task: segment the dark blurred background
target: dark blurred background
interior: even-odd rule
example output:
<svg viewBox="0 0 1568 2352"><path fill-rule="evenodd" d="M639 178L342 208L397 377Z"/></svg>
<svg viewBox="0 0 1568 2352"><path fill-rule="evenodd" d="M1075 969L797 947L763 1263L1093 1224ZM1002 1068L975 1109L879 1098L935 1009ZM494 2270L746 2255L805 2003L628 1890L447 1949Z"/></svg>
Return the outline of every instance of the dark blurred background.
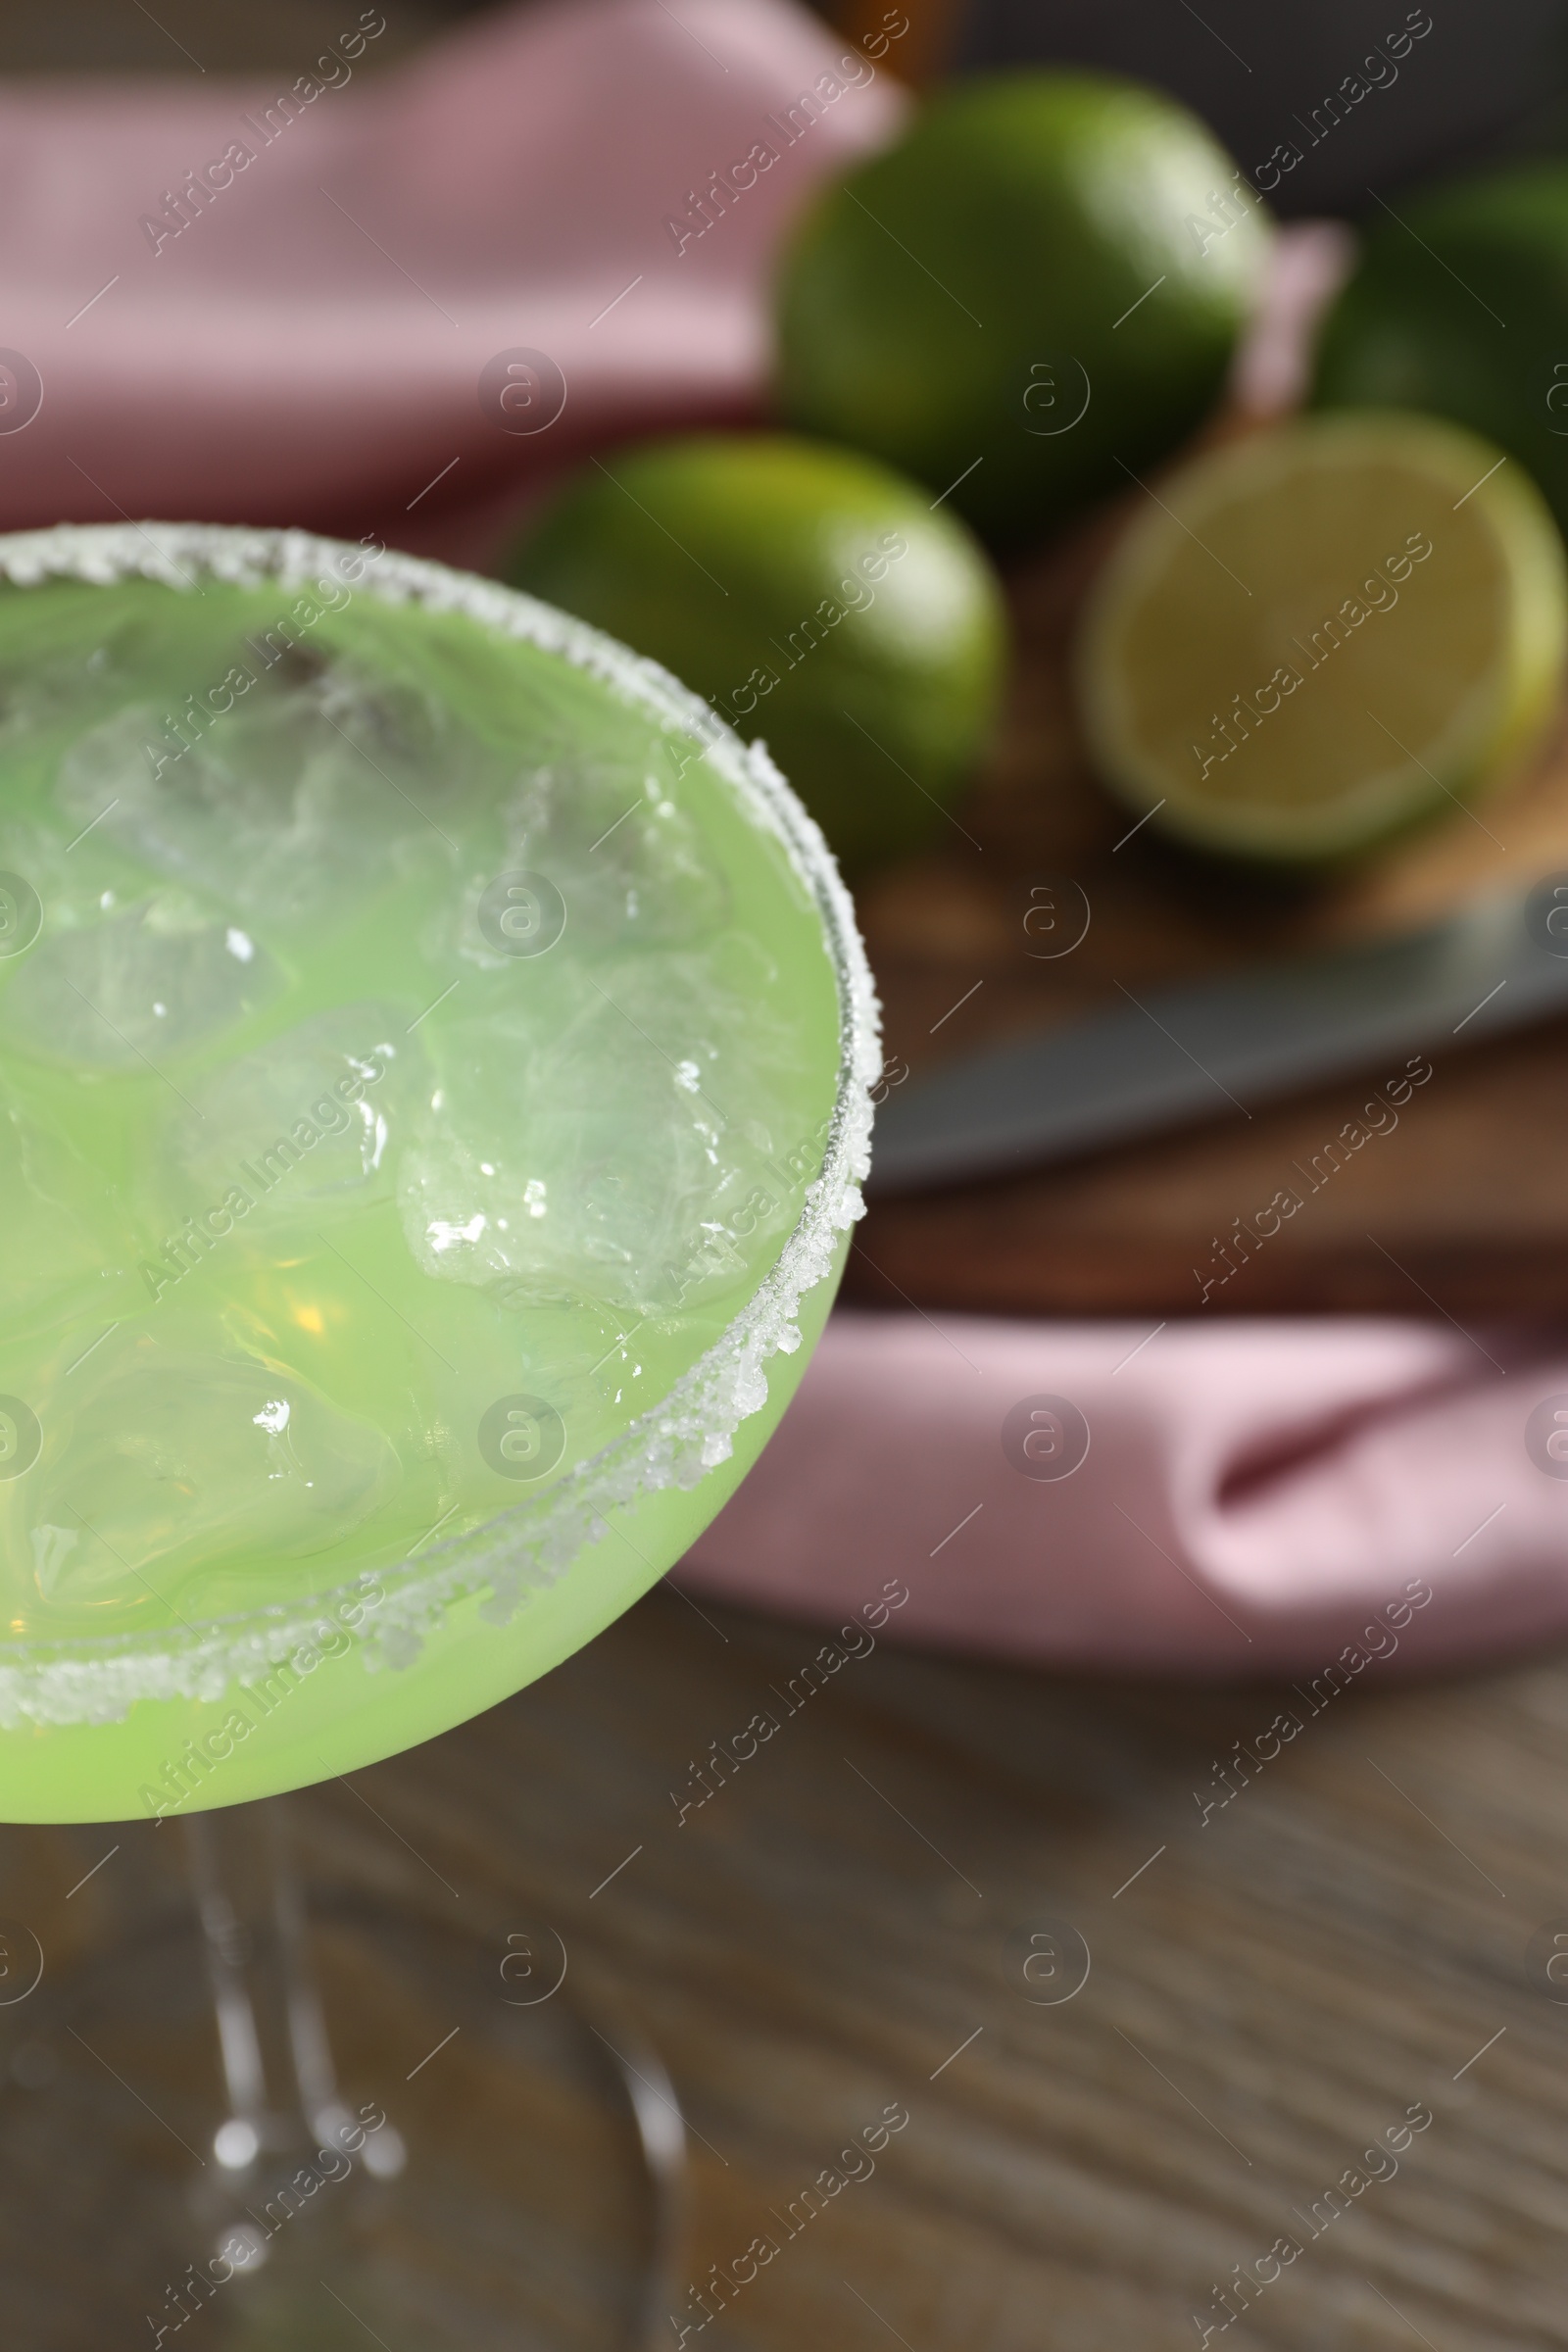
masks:
<svg viewBox="0 0 1568 2352"><path fill-rule="evenodd" d="M0 74L71 72L118 76L125 73L178 74L200 68L210 74L237 74L291 63L355 20L361 0L270 0L265 8L246 0L156 0L153 12L133 0L56 0L49 8L0 7ZM380 67L465 16L489 12L458 0L387 0L387 30L373 53Z"/></svg>
<svg viewBox="0 0 1568 2352"><path fill-rule="evenodd" d="M1201 14L1186 0L979 0L955 14L950 49L962 68L1048 59L1113 68L1157 82L1200 113L1253 176L1281 141L1295 141L1303 158L1269 197L1283 214L1359 213L1369 205L1369 191L1509 154L1561 149L1568 131L1568 14L1560 0L1443 0L1410 9L1399 0L1203 0ZM1427 24L1402 57L1389 55L1387 43ZM1356 99L1343 91L1356 77L1365 94ZM1343 114L1326 103L1339 92Z"/></svg>

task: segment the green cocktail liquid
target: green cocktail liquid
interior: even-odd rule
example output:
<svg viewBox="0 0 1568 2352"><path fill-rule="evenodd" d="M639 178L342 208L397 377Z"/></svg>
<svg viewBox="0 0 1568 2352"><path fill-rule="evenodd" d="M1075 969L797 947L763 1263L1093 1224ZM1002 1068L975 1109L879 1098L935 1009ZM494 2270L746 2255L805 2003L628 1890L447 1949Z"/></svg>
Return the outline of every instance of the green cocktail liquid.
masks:
<svg viewBox="0 0 1568 2352"><path fill-rule="evenodd" d="M840 1091L845 989L811 879L730 742L715 748L666 686L514 632L519 624L430 595L445 575L310 542L250 586L174 554L188 586L155 577L0 585L0 1818L106 1818L239 1801L406 1747L512 1691L587 1639L678 1557L761 1446L792 1386L832 1293L832 1240L760 1347L734 1335L774 1275L824 1164Z"/></svg>

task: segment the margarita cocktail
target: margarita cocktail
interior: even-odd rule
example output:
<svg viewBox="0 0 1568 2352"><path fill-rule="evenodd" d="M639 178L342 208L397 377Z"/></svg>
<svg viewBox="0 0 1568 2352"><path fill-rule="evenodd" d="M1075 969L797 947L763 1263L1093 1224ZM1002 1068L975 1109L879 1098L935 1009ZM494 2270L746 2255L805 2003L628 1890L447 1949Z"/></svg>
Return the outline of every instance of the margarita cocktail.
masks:
<svg viewBox="0 0 1568 2352"><path fill-rule="evenodd" d="M0 545L0 1819L101 1819L217 1807L305 1784L418 1742L515 1690L591 1637L670 1566L731 1490L780 1414L829 1303L864 1161L875 1016L851 911L818 837L773 770L662 673L527 598L383 551L277 534L156 527L33 533Z"/></svg>

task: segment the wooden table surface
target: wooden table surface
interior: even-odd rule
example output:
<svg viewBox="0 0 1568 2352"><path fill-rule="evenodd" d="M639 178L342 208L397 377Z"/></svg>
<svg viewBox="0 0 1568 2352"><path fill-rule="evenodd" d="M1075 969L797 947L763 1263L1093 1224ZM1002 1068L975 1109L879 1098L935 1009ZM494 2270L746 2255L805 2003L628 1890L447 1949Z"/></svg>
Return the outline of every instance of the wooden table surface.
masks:
<svg viewBox="0 0 1568 2352"><path fill-rule="evenodd" d="M1506 2352L1560 2344L1568 2197L1568 2016L1525 1962L1532 1934L1568 1908L1568 1672L1558 1659L1418 1689L1376 1667L1315 1716L1289 1690L1136 1689L878 1648L810 1700L710 1804L678 1826L669 1792L814 1652L810 1630L687 1602L664 1588L543 1684L419 1751L289 1801L317 1881L378 1890L494 1936L543 1917L641 2018L687 2102L695 2161L683 2280L729 2262L888 2104L903 2103L908 2126L690 2345L843 2352L1138 2352L1196 2344L1216 2284L1286 2238L1300 2247L1249 2313L1247 2340L1276 2347ZM168 1886L177 1851L145 1828L0 1832L6 1910L31 1924L56 1969L74 1951L110 1947ZM1238 1740L1252 1748L1283 1704L1303 1731L1206 1825L1195 1800ZM1075 1997L1049 2007L1051 1943L1065 1924L1086 1941L1091 1969ZM1416 2111L1433 2122L1370 2167L1362 2153ZM122 1848L68 1904L64 1894L117 1841ZM61 2194L61 2253L74 2251L69 2198Z"/></svg>

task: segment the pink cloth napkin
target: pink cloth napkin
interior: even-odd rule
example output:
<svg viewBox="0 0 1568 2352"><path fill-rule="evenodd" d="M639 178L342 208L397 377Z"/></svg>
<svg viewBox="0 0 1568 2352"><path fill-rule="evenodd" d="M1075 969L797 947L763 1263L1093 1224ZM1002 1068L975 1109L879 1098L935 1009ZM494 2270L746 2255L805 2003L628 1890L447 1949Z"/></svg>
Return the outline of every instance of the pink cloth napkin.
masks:
<svg viewBox="0 0 1568 2352"><path fill-rule="evenodd" d="M840 1310L830 1325L771 1446L676 1574L680 1586L836 1625L891 1592L890 1637L1055 1664L1140 1671L1348 1676L1455 1661L1568 1633L1568 1353L1395 1319L1232 1321L1225 1325L1048 1324Z"/></svg>
<svg viewBox="0 0 1568 2352"><path fill-rule="evenodd" d="M302 524L481 564L541 475L619 436L756 414L767 363L767 277L780 235L817 180L891 134L907 102L887 69L892 38L871 37L881 63L784 0L573 0L485 19L394 70L373 75L380 12L343 0L345 35L296 70L238 85L196 74L167 83L13 85L0 91L0 216L6 297L0 351L0 528L130 516Z"/></svg>
<svg viewBox="0 0 1568 2352"><path fill-rule="evenodd" d="M853 50L786 0L574 0L485 20L393 72L371 76L380 15L344 4L344 33L318 58L259 81L0 88L0 206L7 297L0 361L0 527L145 515L296 523L488 565L525 500L551 472L620 435L760 414L767 358L767 277L781 234L817 180L893 133L907 103L890 76L903 12L887 11L888 38ZM1416 1324L1333 1321L1140 1329L844 1313L835 1317L774 1445L679 1573L692 1587L835 1624L858 1611L905 1638L1064 1664L1222 1673L1282 1669L1317 1681L1450 1660L1567 1631L1568 1423L1567 1364ZM1292 249L1238 384L1259 408L1288 399L1299 360L1299 320L1341 265L1321 235Z"/></svg>

